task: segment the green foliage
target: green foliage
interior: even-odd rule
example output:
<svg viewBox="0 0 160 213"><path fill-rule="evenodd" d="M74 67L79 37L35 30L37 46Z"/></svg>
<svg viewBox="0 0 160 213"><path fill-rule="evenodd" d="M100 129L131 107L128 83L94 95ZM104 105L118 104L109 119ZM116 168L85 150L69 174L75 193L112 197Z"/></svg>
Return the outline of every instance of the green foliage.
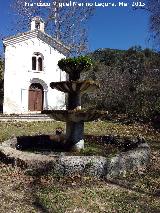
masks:
<svg viewBox="0 0 160 213"><path fill-rule="evenodd" d="M108 110L109 112L120 113L125 113L132 117L140 117L150 119L156 110L157 100L160 96L160 54L152 50L148 49L143 49L138 46L129 48L128 50L119 50L103 49L97 50L89 55L95 62L93 68L87 72L83 74L83 78L88 79L99 81L100 85L100 89L93 94L87 94L83 95L82 102L85 107L95 107L98 109Z"/></svg>
<svg viewBox="0 0 160 213"><path fill-rule="evenodd" d="M88 55L92 58L92 59L101 63L102 63L107 66L111 66L116 64L120 60L121 54L125 51L121 50L116 50L115 48L115 50L107 48L105 49L99 49Z"/></svg>
<svg viewBox="0 0 160 213"><path fill-rule="evenodd" d="M86 71L90 69L92 67L93 63L91 59L89 57L85 56L82 56L78 57L64 59L61 59L58 63L59 68L64 71L68 73L68 74L72 72L77 72Z"/></svg>
<svg viewBox="0 0 160 213"><path fill-rule="evenodd" d="M89 54L90 57L97 62L98 62L101 64L112 67L117 67L121 68L122 71L128 69L133 69L131 70L142 68L146 67L144 66L155 68L158 66L160 66L160 54L148 48L147 48L143 50L142 49L140 46L135 46L128 49L129 50L125 50L109 49L110 48L103 49L99 49Z"/></svg>

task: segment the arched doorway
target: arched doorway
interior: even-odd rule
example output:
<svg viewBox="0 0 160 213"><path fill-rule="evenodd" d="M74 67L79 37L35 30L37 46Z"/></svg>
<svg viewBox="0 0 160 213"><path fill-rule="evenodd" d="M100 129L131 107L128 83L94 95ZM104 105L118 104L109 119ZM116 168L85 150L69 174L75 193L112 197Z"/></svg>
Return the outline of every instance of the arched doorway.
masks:
<svg viewBox="0 0 160 213"><path fill-rule="evenodd" d="M28 107L29 111L42 111L43 109L43 104L44 94L42 85L38 83L34 83L30 85L29 90L29 98Z"/></svg>

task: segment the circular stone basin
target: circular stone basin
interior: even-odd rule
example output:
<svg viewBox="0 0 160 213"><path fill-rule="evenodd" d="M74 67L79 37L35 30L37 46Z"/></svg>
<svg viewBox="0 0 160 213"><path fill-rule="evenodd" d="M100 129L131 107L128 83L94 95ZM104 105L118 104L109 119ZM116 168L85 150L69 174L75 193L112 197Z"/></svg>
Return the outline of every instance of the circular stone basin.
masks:
<svg viewBox="0 0 160 213"><path fill-rule="evenodd" d="M94 81L90 81L84 80L82 81L70 81L54 82L50 83L50 87L53 89L56 89L62 92L68 93L79 92L83 93L86 92L90 92L94 91L94 90L99 88L99 84Z"/></svg>
<svg viewBox="0 0 160 213"><path fill-rule="evenodd" d="M93 110L91 111L75 110L45 110L41 112L43 113L41 114L48 114L50 117L55 119L56 120L65 122L67 121L78 122L82 121L86 122L93 121L99 118L102 118L108 115L108 112L104 111Z"/></svg>
<svg viewBox="0 0 160 213"><path fill-rule="evenodd" d="M85 175L99 177L105 177L109 179L117 177L121 175L125 176L127 172L140 171L144 170L149 162L150 156L150 149L147 143L145 142L132 146L132 148L127 151L121 151L118 153L108 157L98 156L67 156L65 152L50 152L46 150L41 152L33 153L26 151L17 150L16 148L19 144L20 139L24 142L28 139L32 144L31 136L25 136L11 139L3 142L0 146L0 160L7 163L10 163L16 166L20 167L30 174L35 174L39 173L42 174L47 171L51 171L56 174L64 176L77 175ZM38 137L42 137L41 143L43 148L48 136L35 136Z"/></svg>

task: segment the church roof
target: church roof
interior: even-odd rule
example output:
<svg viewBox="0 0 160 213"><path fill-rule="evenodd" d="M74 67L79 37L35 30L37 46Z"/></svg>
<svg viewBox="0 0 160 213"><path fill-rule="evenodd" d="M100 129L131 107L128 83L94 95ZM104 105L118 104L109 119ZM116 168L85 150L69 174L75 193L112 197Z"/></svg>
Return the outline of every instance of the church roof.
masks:
<svg viewBox="0 0 160 213"><path fill-rule="evenodd" d="M44 23L44 21L41 17L37 16L36 16L32 18L32 21L39 21Z"/></svg>
<svg viewBox="0 0 160 213"><path fill-rule="evenodd" d="M57 50L61 53L65 55L68 55L69 51L70 53L70 48L63 44L59 41L52 37L46 33L36 29L37 30L34 30L22 33L17 34L17 35L6 38L3 40L3 44L6 46L9 45L13 45L20 42L33 38L37 38L41 40Z"/></svg>

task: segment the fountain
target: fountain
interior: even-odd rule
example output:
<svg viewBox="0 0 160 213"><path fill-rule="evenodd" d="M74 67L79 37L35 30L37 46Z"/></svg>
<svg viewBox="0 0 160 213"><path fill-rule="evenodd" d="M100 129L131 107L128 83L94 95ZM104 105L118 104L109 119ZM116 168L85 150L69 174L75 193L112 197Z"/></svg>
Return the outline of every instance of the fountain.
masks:
<svg viewBox="0 0 160 213"><path fill-rule="evenodd" d="M59 128L56 131L56 135L46 135L24 136L15 137L5 141L0 144L0 161L21 167L23 169L30 174L42 174L52 170L56 174L64 176L73 176L78 174L83 175L99 177L105 177L110 179L126 175L126 173L136 171L140 172L147 168L150 158L150 148L142 136L133 139L123 138L114 135L94 136L89 137L84 136L84 122L91 121L107 115L107 111L87 110L81 109L81 95L86 92L92 92L100 86L95 81L80 80L80 73L89 69L92 65L92 61L88 58L80 56L82 57L64 59L60 60L58 64L60 68L68 74L68 81L58 82L53 82L50 84L51 88L64 92L68 94L67 110L46 110L41 113L48 114L53 118L57 120L66 122L66 135L61 134L63 129ZM101 143L100 153L93 155L83 154L84 142L84 138L89 142ZM83 151L78 153L68 152L64 152L66 151L79 150ZM113 152L109 157L109 152L107 152L106 145ZM54 138L58 142L55 147ZM113 153L115 149L117 153Z"/></svg>
<svg viewBox="0 0 160 213"><path fill-rule="evenodd" d="M64 71L68 74L68 81L56 82L49 83L52 89L56 89L60 91L68 94L67 110L45 110L41 112L44 114L49 114L53 118L57 120L66 122L66 145L67 149L80 150L84 148L84 122L91 121L96 119L101 118L107 114L107 112L100 111L94 110L90 110L86 111L81 109L81 95L87 92L92 92L96 89L99 88L99 84L94 81L80 80L80 75L81 73L90 69L92 65L92 62L90 58L81 56L77 58L69 58L60 60L58 63L59 68Z"/></svg>

